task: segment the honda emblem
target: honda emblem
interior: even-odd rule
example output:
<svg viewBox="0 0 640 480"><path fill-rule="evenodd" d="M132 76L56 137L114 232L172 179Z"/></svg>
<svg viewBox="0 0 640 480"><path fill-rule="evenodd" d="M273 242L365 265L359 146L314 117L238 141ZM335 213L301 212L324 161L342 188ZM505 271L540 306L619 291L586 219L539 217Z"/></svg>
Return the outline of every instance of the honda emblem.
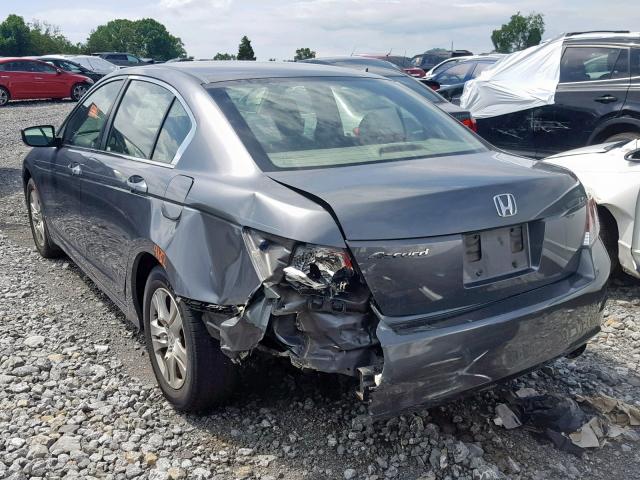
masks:
<svg viewBox="0 0 640 480"><path fill-rule="evenodd" d="M514 195L507 193L493 196L494 202L497 212L500 217L508 217L513 216L517 214L517 207Z"/></svg>

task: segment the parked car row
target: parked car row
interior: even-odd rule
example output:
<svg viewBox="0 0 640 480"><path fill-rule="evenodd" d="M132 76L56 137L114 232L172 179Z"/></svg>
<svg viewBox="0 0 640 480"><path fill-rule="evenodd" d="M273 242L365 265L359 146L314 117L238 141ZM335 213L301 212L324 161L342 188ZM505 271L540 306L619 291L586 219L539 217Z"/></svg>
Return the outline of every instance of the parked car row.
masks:
<svg viewBox="0 0 640 480"><path fill-rule="evenodd" d="M587 341L599 331L611 264L600 236L596 205L576 176L560 166L511 155L490 145L413 88L402 87L390 72L381 77L363 69L304 63L178 62L117 70L94 86L57 130L44 124L23 130L23 141L34 148L23 163L24 191L36 249L46 258L66 252L143 332L152 366L162 392L177 409L199 413L229 399L236 381L236 366L257 349L287 358L297 367L357 378L357 394L375 417L385 417L419 405L432 405L522 373L559 356L581 354Z"/></svg>
<svg viewBox="0 0 640 480"><path fill-rule="evenodd" d="M151 59L143 59L131 54L116 52L100 52L92 55L49 55L33 57L0 58L0 107L12 100L37 99L59 99L70 98L75 101L79 100L91 85L106 75L120 68L156 63Z"/></svg>

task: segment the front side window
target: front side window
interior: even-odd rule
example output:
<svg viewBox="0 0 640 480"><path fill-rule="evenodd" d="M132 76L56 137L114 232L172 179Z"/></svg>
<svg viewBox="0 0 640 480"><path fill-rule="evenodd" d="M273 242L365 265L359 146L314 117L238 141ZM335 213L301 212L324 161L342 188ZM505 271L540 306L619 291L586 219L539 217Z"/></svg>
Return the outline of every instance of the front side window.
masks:
<svg viewBox="0 0 640 480"><path fill-rule="evenodd" d="M56 68L53 66L47 63L43 62L27 62L31 64L30 67L31 71L35 72L46 73L56 73Z"/></svg>
<svg viewBox="0 0 640 480"><path fill-rule="evenodd" d="M389 80L362 78L311 78L272 79L236 81L212 85L207 89L223 111L258 164L265 171L287 169L326 167L386 161L393 161L485 151L486 147L463 126L427 101L419 98L404 87Z"/></svg>
<svg viewBox="0 0 640 480"><path fill-rule="evenodd" d="M83 71L81 67L70 62L62 61L60 61L59 64L60 67L67 71L75 73L82 73Z"/></svg>
<svg viewBox="0 0 640 480"><path fill-rule="evenodd" d="M631 75L635 77L640 75L640 49L636 48L632 48L630 53L630 57Z"/></svg>
<svg viewBox="0 0 640 480"><path fill-rule="evenodd" d="M472 77L472 78L476 78L477 77L485 70L493 66L493 63L487 62L479 62L476 66L473 72Z"/></svg>
<svg viewBox="0 0 640 480"><path fill-rule="evenodd" d="M144 159L151 158L156 138L164 119L172 104L174 96L169 90L155 83L133 80L128 87L117 110L107 142L107 151Z"/></svg>
<svg viewBox="0 0 640 480"><path fill-rule="evenodd" d="M139 59L136 57L129 55L127 55L127 61L130 63L140 63Z"/></svg>
<svg viewBox="0 0 640 480"><path fill-rule="evenodd" d="M64 144L96 149L100 148L101 133L107 118L108 113L113 105L122 86L123 80L118 80L106 84L91 93L75 111L69 119L66 126L64 136Z"/></svg>
<svg viewBox="0 0 640 480"><path fill-rule="evenodd" d="M628 54L626 49L601 47L567 47L562 57L560 68L560 82L578 82L602 80L608 80L614 78L621 78L628 77Z"/></svg>

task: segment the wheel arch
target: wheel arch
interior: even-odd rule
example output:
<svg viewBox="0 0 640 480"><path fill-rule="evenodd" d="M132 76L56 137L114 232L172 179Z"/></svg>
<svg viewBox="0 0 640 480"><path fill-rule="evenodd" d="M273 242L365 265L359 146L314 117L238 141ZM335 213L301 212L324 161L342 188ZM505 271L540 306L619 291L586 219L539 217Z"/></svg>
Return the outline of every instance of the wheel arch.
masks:
<svg viewBox="0 0 640 480"><path fill-rule="evenodd" d="M162 266L160 262L154 255L146 251L138 253L134 261L131 276L130 289L130 293L133 305L134 312L137 319L139 328L143 330L143 316L144 294L146 283L150 273L157 266Z"/></svg>
<svg viewBox="0 0 640 480"><path fill-rule="evenodd" d="M636 132L640 133L640 119L629 117L617 117L604 122L597 127L591 135L588 141L588 145L592 145L601 143L609 137L616 134L626 132Z"/></svg>

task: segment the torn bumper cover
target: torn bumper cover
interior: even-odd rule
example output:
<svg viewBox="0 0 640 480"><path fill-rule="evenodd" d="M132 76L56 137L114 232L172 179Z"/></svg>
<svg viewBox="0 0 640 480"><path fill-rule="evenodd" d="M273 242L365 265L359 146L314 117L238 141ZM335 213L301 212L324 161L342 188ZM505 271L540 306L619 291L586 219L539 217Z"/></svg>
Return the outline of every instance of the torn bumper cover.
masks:
<svg viewBox="0 0 640 480"><path fill-rule="evenodd" d="M599 241L590 253L584 249L578 270L575 274L563 280L459 316L447 318L431 325L416 318L386 317L380 314L376 333L384 354L384 366L381 374L375 374L372 368L362 380L373 417L387 417L413 407L435 405L465 392L484 388L496 382L528 371L543 363L573 351L599 331L609 266L608 256Z"/></svg>

